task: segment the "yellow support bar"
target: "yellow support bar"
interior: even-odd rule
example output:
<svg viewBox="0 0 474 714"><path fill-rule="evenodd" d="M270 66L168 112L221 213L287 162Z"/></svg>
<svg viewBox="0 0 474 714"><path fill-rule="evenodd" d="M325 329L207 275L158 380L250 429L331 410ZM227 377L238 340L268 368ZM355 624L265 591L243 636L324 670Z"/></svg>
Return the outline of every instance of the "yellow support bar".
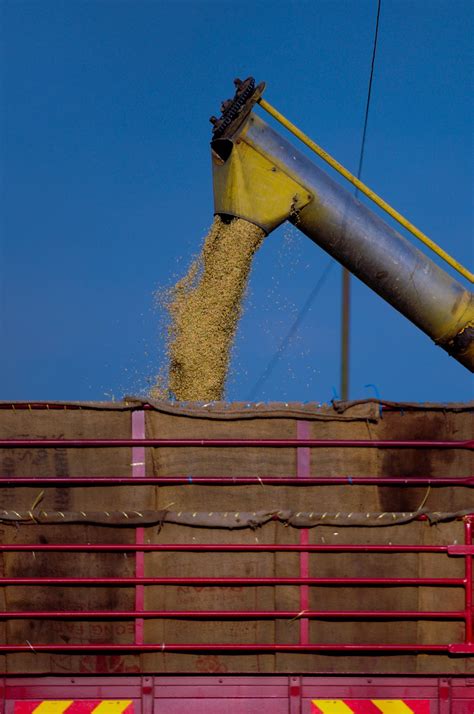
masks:
<svg viewBox="0 0 474 714"><path fill-rule="evenodd" d="M326 162L393 218L458 272L473 284L474 274L469 271L421 231L412 224L344 167L321 147L313 141L264 99L260 98L258 102L262 108L279 122L289 131Z"/></svg>

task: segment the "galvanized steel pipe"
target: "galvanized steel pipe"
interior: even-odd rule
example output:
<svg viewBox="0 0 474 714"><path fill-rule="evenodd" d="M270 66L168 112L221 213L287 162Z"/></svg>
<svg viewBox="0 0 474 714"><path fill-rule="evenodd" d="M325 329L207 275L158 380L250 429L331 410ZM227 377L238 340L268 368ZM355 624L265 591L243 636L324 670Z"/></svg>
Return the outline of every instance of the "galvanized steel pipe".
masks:
<svg viewBox="0 0 474 714"><path fill-rule="evenodd" d="M417 326L464 366L474 372L474 300L472 294L384 221L356 199L255 114L251 113L247 120L234 135L212 141L213 158L215 212L222 215L238 216L259 225L268 233L287 219ZM275 208L279 196L284 204ZM297 189L289 199L291 189L295 184Z"/></svg>

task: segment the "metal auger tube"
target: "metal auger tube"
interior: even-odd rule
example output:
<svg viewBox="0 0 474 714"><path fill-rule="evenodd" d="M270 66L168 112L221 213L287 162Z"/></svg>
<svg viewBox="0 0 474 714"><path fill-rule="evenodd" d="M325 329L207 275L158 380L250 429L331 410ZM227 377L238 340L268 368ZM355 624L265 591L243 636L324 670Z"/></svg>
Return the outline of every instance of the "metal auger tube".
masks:
<svg viewBox="0 0 474 714"><path fill-rule="evenodd" d="M262 227L267 233L288 220L423 331L436 343L467 368L474 372L474 302L472 293L337 183L252 111L233 135L212 141L215 213L241 217Z"/></svg>

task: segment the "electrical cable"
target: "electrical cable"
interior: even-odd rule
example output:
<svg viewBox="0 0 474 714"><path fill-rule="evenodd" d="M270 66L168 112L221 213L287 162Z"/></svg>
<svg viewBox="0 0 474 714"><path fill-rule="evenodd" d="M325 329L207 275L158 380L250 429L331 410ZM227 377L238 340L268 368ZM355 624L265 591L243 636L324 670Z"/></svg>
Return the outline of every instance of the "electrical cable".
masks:
<svg viewBox="0 0 474 714"><path fill-rule="evenodd" d="M309 148L358 189L426 246L455 270L472 283L474 283L474 274L465 267L432 240L367 186L303 132L264 99L260 97L257 101L260 107L266 111L283 126Z"/></svg>
<svg viewBox="0 0 474 714"><path fill-rule="evenodd" d="M351 288L351 275L347 268L342 268L342 294L341 301L342 305L341 314L341 378L340 391L342 400L346 400L349 398L350 366L350 322L351 302L350 298ZM372 93L372 88L377 47L378 39L381 4L381 0L378 1L371 64L361 142L357 174L357 180L360 181L361 177L364 157L369 113ZM356 185L354 195L357 199L359 188Z"/></svg>
<svg viewBox="0 0 474 714"><path fill-rule="evenodd" d="M369 81L363 129L357 176L360 181L361 176L364 156L367 130L370 105L371 101L373 80L375 63L377 49L379 29L379 25L381 6L381 0L378 0L378 4L374 37L373 48ZM356 187L355 196L357 196L359 191L359 187Z"/></svg>
<svg viewBox="0 0 474 714"><path fill-rule="evenodd" d="M273 371L281 357L287 348L317 296L318 295L335 263L332 259L325 268L319 279L311 291L293 323L265 368L255 383L248 396L248 401L253 401L261 388Z"/></svg>
<svg viewBox="0 0 474 714"><path fill-rule="evenodd" d="M285 351L320 291L334 264L334 260L331 260L324 270L319 279L306 300L293 323L265 368L260 375L249 393L248 401L253 401L257 396L261 388L268 379ZM379 25L381 5L381 0L378 0L377 13L369 81L362 136L357 177L359 180L362 171L367 131L369 111L370 107L376 53L378 41ZM356 197L359 189L356 187Z"/></svg>

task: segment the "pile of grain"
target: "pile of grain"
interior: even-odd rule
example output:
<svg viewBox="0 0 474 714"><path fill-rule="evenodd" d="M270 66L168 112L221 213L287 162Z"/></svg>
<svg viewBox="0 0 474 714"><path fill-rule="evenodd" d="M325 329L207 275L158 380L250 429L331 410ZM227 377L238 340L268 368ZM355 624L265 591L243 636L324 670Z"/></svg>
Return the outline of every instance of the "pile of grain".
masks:
<svg viewBox="0 0 474 714"><path fill-rule="evenodd" d="M264 238L263 230L242 219L234 219L228 222L216 217L206 238L200 255L194 260L185 277L178 281L168 294L166 304L170 317L168 352L169 365L168 390L179 401L221 400L223 396L231 349L241 312L241 307L254 254Z"/></svg>

